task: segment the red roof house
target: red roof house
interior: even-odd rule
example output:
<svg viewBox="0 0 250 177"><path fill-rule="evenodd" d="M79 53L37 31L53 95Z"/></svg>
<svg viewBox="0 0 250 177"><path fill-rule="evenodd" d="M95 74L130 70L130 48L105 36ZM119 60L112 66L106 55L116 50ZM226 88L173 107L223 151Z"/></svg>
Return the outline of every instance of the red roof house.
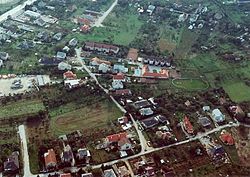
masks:
<svg viewBox="0 0 250 177"><path fill-rule="evenodd" d="M221 133L220 138L223 143L227 145L234 145L235 143L235 142L232 135L230 134L232 133L230 133L225 130L224 129Z"/></svg>
<svg viewBox="0 0 250 177"><path fill-rule="evenodd" d="M61 174L60 177L72 177L70 173L63 173L65 174Z"/></svg>
<svg viewBox="0 0 250 177"><path fill-rule="evenodd" d="M125 75L121 73L117 73L119 74L113 76L113 80L118 80L125 81Z"/></svg>
<svg viewBox="0 0 250 177"><path fill-rule="evenodd" d="M185 129L189 134L193 134L194 130L192 125L188 117L186 115L183 120L183 124Z"/></svg>
<svg viewBox="0 0 250 177"><path fill-rule="evenodd" d="M163 69L162 68L160 72L151 72L149 71L149 67L146 65L144 65L142 69L142 77L153 78L163 78L161 79L165 78L163 79L169 78L169 70Z"/></svg>
<svg viewBox="0 0 250 177"><path fill-rule="evenodd" d="M84 33L86 33L90 31L90 26L88 25L84 25L80 27L80 31Z"/></svg>
<svg viewBox="0 0 250 177"><path fill-rule="evenodd" d="M75 75L72 71L68 71L63 74L63 78L66 80L72 80L77 79L76 73Z"/></svg>
<svg viewBox="0 0 250 177"><path fill-rule="evenodd" d="M44 154L45 164L46 168L51 168L56 166L57 164L56 155L53 149L49 149L47 153Z"/></svg>
<svg viewBox="0 0 250 177"><path fill-rule="evenodd" d="M112 143L113 142L117 142L121 140L122 139L127 138L127 133L126 132L122 132L122 133L115 134L107 136L106 138L108 142Z"/></svg>

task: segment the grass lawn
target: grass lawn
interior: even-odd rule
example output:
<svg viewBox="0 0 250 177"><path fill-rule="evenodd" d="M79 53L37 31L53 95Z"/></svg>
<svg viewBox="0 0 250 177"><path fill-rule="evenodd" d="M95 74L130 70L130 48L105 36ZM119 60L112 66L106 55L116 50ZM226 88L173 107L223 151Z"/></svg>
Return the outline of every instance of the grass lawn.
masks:
<svg viewBox="0 0 250 177"><path fill-rule="evenodd" d="M51 128L53 132L56 136L64 134L69 133L76 130L91 131L95 130L97 128L107 127L110 122L117 119L117 118L122 116L122 114L118 108L111 102L105 101L101 102L98 102L93 104L89 106L83 106L79 108L76 108L74 104L71 103L67 105L59 107L51 112Z"/></svg>
<svg viewBox="0 0 250 177"><path fill-rule="evenodd" d="M30 114L36 113L40 111L45 109L43 103L39 100L31 100L23 101L24 100L9 104L1 107L0 115L0 119L3 118L18 116Z"/></svg>
<svg viewBox="0 0 250 177"><path fill-rule="evenodd" d="M205 82L200 79L175 79L177 80L173 80L172 82L175 87L189 90L197 90L204 89L208 88L209 85Z"/></svg>
<svg viewBox="0 0 250 177"><path fill-rule="evenodd" d="M230 82L223 84L223 87L228 94L231 99L236 102L250 101L250 87L248 86L243 82Z"/></svg>

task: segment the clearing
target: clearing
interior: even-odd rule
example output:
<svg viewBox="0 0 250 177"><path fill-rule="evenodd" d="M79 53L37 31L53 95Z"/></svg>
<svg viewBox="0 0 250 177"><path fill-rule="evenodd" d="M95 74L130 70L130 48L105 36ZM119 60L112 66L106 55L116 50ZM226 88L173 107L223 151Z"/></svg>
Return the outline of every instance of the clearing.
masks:
<svg viewBox="0 0 250 177"><path fill-rule="evenodd" d="M223 87L224 89L228 94L231 99L236 102L250 101L250 87L246 85L243 81L240 81L236 82L230 82L223 84Z"/></svg>
<svg viewBox="0 0 250 177"><path fill-rule="evenodd" d="M185 89L193 91L194 90L200 90L207 89L209 87L208 83L207 83L204 81L200 79L174 79L172 82L173 85L178 88Z"/></svg>

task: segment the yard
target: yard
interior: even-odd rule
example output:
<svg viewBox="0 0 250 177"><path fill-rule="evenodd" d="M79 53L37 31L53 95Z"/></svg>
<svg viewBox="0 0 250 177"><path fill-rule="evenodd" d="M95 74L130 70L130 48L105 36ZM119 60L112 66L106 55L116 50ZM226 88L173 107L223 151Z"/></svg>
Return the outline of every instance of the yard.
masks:
<svg viewBox="0 0 250 177"><path fill-rule="evenodd" d="M52 117L51 120L51 126L52 132L56 135L60 135L69 133L76 130L81 130L84 132L86 131L93 132L98 129L106 128L107 127L111 125L113 121L122 116L122 113L118 109L113 103L106 100L105 101L93 103L92 105L82 105L82 107L78 108L77 108L72 104L64 105L55 109L50 113Z"/></svg>
<svg viewBox="0 0 250 177"><path fill-rule="evenodd" d="M250 87L246 85L243 81L240 81L236 82L228 82L224 84L223 83L223 87L228 94L231 99L236 102L250 101Z"/></svg>
<svg viewBox="0 0 250 177"><path fill-rule="evenodd" d="M12 117L27 115L37 113L40 111L45 109L43 103L39 100L28 100L26 101L19 101L12 103L6 105L1 107L0 115L0 119L2 119Z"/></svg>

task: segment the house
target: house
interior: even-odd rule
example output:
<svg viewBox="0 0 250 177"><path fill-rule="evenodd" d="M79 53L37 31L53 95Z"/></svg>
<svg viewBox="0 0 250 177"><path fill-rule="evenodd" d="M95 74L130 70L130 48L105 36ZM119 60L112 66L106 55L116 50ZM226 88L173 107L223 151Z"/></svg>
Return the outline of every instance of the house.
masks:
<svg viewBox="0 0 250 177"><path fill-rule="evenodd" d="M100 43L92 42L85 42L84 49L87 50L101 52L108 53L112 53L117 54L119 51L120 50L119 47L112 45Z"/></svg>
<svg viewBox="0 0 250 177"><path fill-rule="evenodd" d="M192 134L194 133L194 130L192 125L188 117L186 115L183 120L183 125L185 129L187 132L187 133Z"/></svg>
<svg viewBox="0 0 250 177"><path fill-rule="evenodd" d="M162 69L158 72L153 72L149 71L149 69L148 65L144 65L142 68L142 77L152 78L156 78L165 79L169 78L169 70L163 69Z"/></svg>
<svg viewBox="0 0 250 177"><path fill-rule="evenodd" d="M122 139L127 138L127 133L125 132L120 133L111 135L110 135L106 137L106 141L109 143L117 142L121 140Z"/></svg>
<svg viewBox="0 0 250 177"><path fill-rule="evenodd" d="M113 81L120 81L125 82L125 75L121 73L116 74L118 75L113 75Z"/></svg>
<svg viewBox="0 0 250 177"><path fill-rule="evenodd" d="M115 93L115 95L123 96L126 95L131 95L132 93L130 89L119 89L121 90L116 90Z"/></svg>
<svg viewBox="0 0 250 177"><path fill-rule="evenodd" d="M110 66L111 64L111 62L97 58L97 57L93 58L92 57L90 64L90 65L94 66L98 66L103 63Z"/></svg>
<svg viewBox="0 0 250 177"><path fill-rule="evenodd" d="M142 126L147 129L150 128L154 127L154 126L158 125L159 122L158 121L155 117L152 117L142 120L141 121Z"/></svg>
<svg viewBox="0 0 250 177"><path fill-rule="evenodd" d="M68 71L63 74L63 78L66 80L72 80L77 79L76 73L75 75L72 71Z"/></svg>
<svg viewBox="0 0 250 177"><path fill-rule="evenodd" d="M86 33L90 31L90 29L91 29L89 25L84 25L80 27L80 32Z"/></svg>
<svg viewBox="0 0 250 177"><path fill-rule="evenodd" d="M120 177L129 177L130 175L130 173L126 166L122 166L118 168L119 176Z"/></svg>
<svg viewBox="0 0 250 177"><path fill-rule="evenodd" d="M61 60L55 57L51 58L47 57L44 57L40 59L39 60L40 65L49 66L58 66L58 65L61 61Z"/></svg>
<svg viewBox="0 0 250 177"><path fill-rule="evenodd" d="M3 65L3 60L0 59L0 67L4 66Z"/></svg>
<svg viewBox="0 0 250 177"><path fill-rule="evenodd" d="M162 132L164 131L157 131L156 134L158 138L165 140L171 140L169 139L174 138L174 136L171 132L167 131Z"/></svg>
<svg viewBox="0 0 250 177"><path fill-rule="evenodd" d="M57 165L56 155L53 149L49 149L48 152L47 152L44 154L45 164L46 169L48 170L56 167Z"/></svg>
<svg viewBox="0 0 250 177"><path fill-rule="evenodd" d="M59 175L61 176L59 177L71 177L73 176L69 173L64 173Z"/></svg>
<svg viewBox="0 0 250 177"><path fill-rule="evenodd" d="M52 38L53 39L57 41L60 41L62 38L62 33L59 32L59 33L54 34Z"/></svg>
<svg viewBox="0 0 250 177"><path fill-rule="evenodd" d="M117 89L123 89L124 87L122 80L113 80L112 83L112 88L116 90Z"/></svg>
<svg viewBox="0 0 250 177"><path fill-rule="evenodd" d="M138 109L150 106L150 102L149 104L148 100L143 99L141 100L137 101L132 105L136 108L134 109Z"/></svg>
<svg viewBox="0 0 250 177"><path fill-rule="evenodd" d="M148 116L153 114L154 113L152 109L150 108L143 108L139 110L141 116Z"/></svg>
<svg viewBox="0 0 250 177"><path fill-rule="evenodd" d="M4 163L4 172L7 173L18 173L19 169L19 162L18 158L19 156L19 152L15 151L17 152L13 152L7 159Z"/></svg>
<svg viewBox="0 0 250 177"><path fill-rule="evenodd" d="M130 48L128 53L127 58L130 62L134 62L133 63L137 61L138 57L138 49L132 48Z"/></svg>
<svg viewBox="0 0 250 177"><path fill-rule="evenodd" d="M0 59L4 61L5 61L9 58L9 54L6 52L0 52Z"/></svg>
<svg viewBox="0 0 250 177"><path fill-rule="evenodd" d="M206 112L210 111L210 106L203 106L203 108L202 108L204 112Z"/></svg>
<svg viewBox="0 0 250 177"><path fill-rule="evenodd" d="M98 71L103 73L107 73L110 69L110 65L104 64L106 63L101 63L98 68Z"/></svg>
<svg viewBox="0 0 250 177"><path fill-rule="evenodd" d="M222 130L220 137L219 137L224 144L229 145L234 145L235 143L234 139L232 135L232 134L225 130Z"/></svg>
<svg viewBox="0 0 250 177"><path fill-rule="evenodd" d="M147 9L147 11L151 16L154 11L156 7L153 5L149 5Z"/></svg>
<svg viewBox="0 0 250 177"><path fill-rule="evenodd" d="M75 38L71 39L69 42L69 46L72 47L76 47L78 43L78 40Z"/></svg>
<svg viewBox="0 0 250 177"><path fill-rule="evenodd" d="M46 25L46 22L41 18L39 18L35 20L34 23L35 24L41 27Z"/></svg>
<svg viewBox="0 0 250 177"><path fill-rule="evenodd" d="M58 51L56 55L56 59L57 58L61 60L65 60L67 55L65 52Z"/></svg>
<svg viewBox="0 0 250 177"><path fill-rule="evenodd" d="M220 123L224 121L225 119L225 115L223 115L219 109L214 109L212 112L212 117L215 122Z"/></svg>
<svg viewBox="0 0 250 177"><path fill-rule="evenodd" d="M132 145L129 139L127 138L122 138L122 139L118 141L119 150L122 151L124 151L132 149Z"/></svg>
<svg viewBox="0 0 250 177"><path fill-rule="evenodd" d="M114 64L113 69L114 72L119 73L127 73L128 71L128 67L127 69L124 65L120 64Z"/></svg>
<svg viewBox="0 0 250 177"><path fill-rule="evenodd" d="M71 149L70 145L66 145L64 148L64 150L61 155L61 160L62 162L67 164L71 164L71 166L74 166L75 162L72 150Z"/></svg>
<svg viewBox="0 0 250 177"><path fill-rule="evenodd" d="M24 15L28 16L32 18L35 18L36 19L40 17L42 15L40 13L28 10L24 12Z"/></svg>
<svg viewBox="0 0 250 177"><path fill-rule="evenodd" d="M117 177L113 169L107 169L109 170L105 170L103 174L104 176L105 177Z"/></svg>
<svg viewBox="0 0 250 177"><path fill-rule="evenodd" d="M70 64L64 62L60 62L58 65L58 70L62 71L67 70L71 70L72 68Z"/></svg>
<svg viewBox="0 0 250 177"><path fill-rule="evenodd" d="M73 80L64 80L64 85L70 89L76 88L80 86L81 84L81 80L79 79L75 79Z"/></svg>
<svg viewBox="0 0 250 177"><path fill-rule="evenodd" d="M84 173L86 174L81 174L81 177L94 177L92 173Z"/></svg>
<svg viewBox="0 0 250 177"><path fill-rule="evenodd" d="M91 156L90 151L85 148L80 148L82 149L78 149L77 153L77 157L79 160L83 160L87 158L90 158Z"/></svg>
<svg viewBox="0 0 250 177"><path fill-rule="evenodd" d="M236 106L231 106L229 107L229 111L233 116L235 118L240 119L245 117L245 113L244 112L239 105L234 105Z"/></svg>
<svg viewBox="0 0 250 177"><path fill-rule="evenodd" d="M199 117L198 119L198 123L204 127L209 127L211 124L211 122L209 118L205 117Z"/></svg>
<svg viewBox="0 0 250 177"><path fill-rule="evenodd" d="M77 23L81 25L85 25L89 26L91 23L91 21L89 19L85 18L77 18Z"/></svg>

